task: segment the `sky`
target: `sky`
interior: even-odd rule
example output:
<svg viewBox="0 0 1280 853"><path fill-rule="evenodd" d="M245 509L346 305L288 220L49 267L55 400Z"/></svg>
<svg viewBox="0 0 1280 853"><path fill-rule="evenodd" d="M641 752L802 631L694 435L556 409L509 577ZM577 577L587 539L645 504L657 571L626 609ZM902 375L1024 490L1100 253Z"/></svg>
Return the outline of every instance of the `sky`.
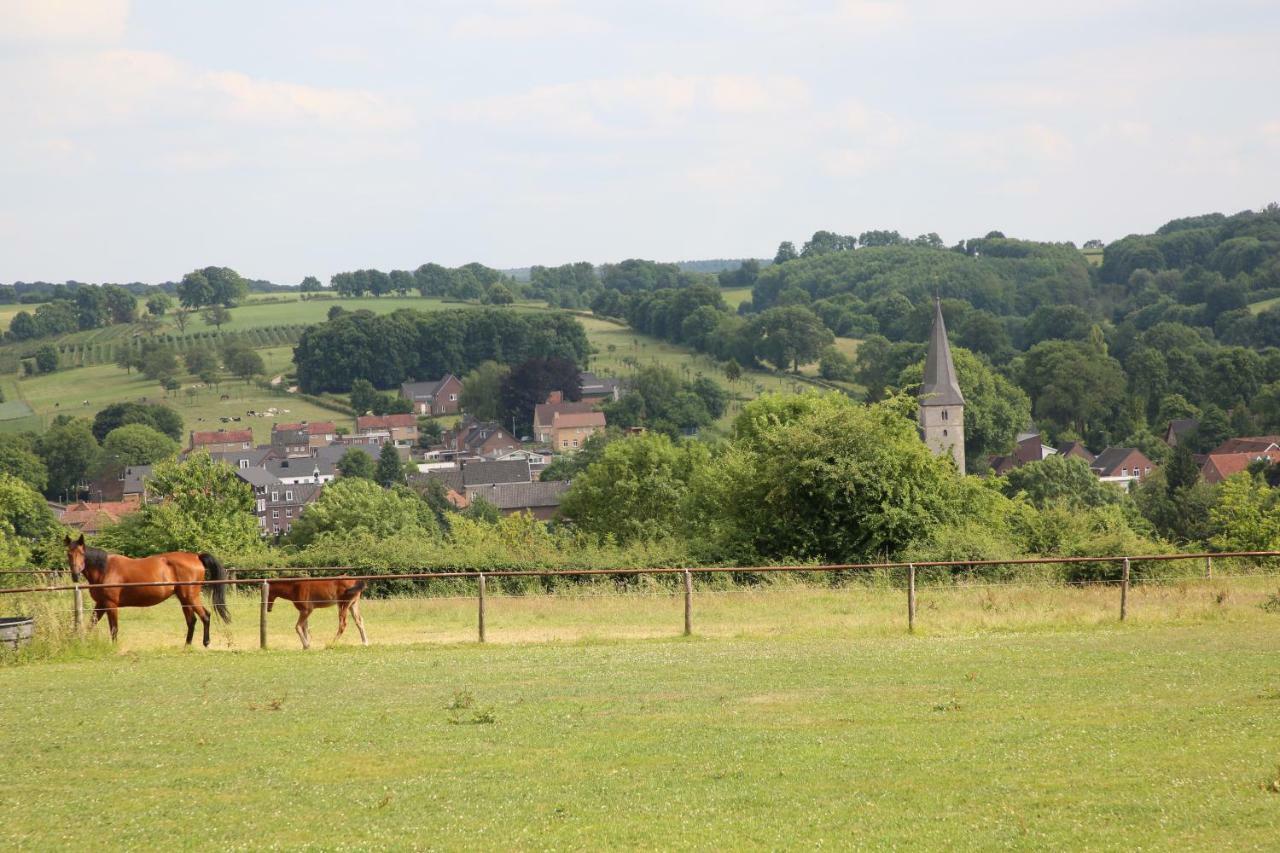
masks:
<svg viewBox="0 0 1280 853"><path fill-rule="evenodd" d="M412 269L426 261L506 267L642 257L665 260L772 255L781 239L800 243L815 230L937 232L949 243L998 229L1013 237L1081 242L1149 231L1176 216L1255 209L1280 198L1280 3L1140 0L867 2L754 0L327 2L323 0L97 0L0 0L0 281L165 281L211 263L284 284L355 268Z"/></svg>

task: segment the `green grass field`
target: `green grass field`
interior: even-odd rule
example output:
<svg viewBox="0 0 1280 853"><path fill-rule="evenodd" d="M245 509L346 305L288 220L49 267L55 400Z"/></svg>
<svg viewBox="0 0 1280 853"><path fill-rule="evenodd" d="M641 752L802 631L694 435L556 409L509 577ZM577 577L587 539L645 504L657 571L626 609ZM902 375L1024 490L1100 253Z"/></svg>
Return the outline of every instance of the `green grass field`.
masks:
<svg viewBox="0 0 1280 853"><path fill-rule="evenodd" d="M159 385L135 372L129 374L112 364L99 364L18 380L6 377L35 412L34 419L0 420L0 432L40 428L58 414L64 413L91 418L99 410L112 403L131 400L168 401L182 416L188 430L227 428L253 428L256 442L269 443L271 423L305 420L329 420L353 427L351 418L292 396L274 393L232 378L223 382L220 389L202 387L194 397L181 390L167 397ZM269 378L291 369L292 350L288 346L260 349ZM263 411L272 407L282 410L274 417L249 417L247 411ZM219 419L223 417L241 417L241 423L223 424ZM184 389L196 381L191 377L182 377ZM15 400L6 385L6 398ZM231 399L220 400L224 393Z"/></svg>
<svg viewBox="0 0 1280 853"><path fill-rule="evenodd" d="M1269 578L1135 589L1130 623L1115 623L1115 589L990 588L921 591L922 632L904 633L900 590L787 588L696 596L694 638L679 638L680 600L662 596L493 598L488 645L475 645L473 600L366 602L365 617L374 645L297 650L288 611L272 613L271 651L256 651L253 602L234 600L235 624L208 650L182 650L176 605L126 614L118 654L98 644L43 661L0 668L0 715L10 775L0 793L0 837L7 848L111 847L688 848L870 847L1188 849L1273 847L1279 830L1280 616L1257 607L1277 584ZM312 617L317 638L332 630L333 612Z"/></svg>
<svg viewBox="0 0 1280 853"><path fill-rule="evenodd" d="M1253 303L1248 306L1251 313L1256 315L1280 303L1280 297L1273 298Z"/></svg>

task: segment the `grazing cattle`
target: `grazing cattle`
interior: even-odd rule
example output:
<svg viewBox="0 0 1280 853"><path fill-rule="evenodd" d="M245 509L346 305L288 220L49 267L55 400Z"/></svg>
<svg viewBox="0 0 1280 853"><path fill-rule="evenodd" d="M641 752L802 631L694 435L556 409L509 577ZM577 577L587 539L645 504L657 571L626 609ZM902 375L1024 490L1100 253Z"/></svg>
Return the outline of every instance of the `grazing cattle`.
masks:
<svg viewBox="0 0 1280 853"><path fill-rule="evenodd" d="M275 599L279 597L291 601L300 613L295 628L305 650L310 646L308 619L314 609L338 605L338 629L334 639L335 644L345 631L348 611L354 620L363 644L368 645L367 636L359 608L359 599L367 583L362 578L338 578L334 579L277 579L268 581L268 611L272 610Z"/></svg>
<svg viewBox="0 0 1280 853"><path fill-rule="evenodd" d="M76 541L63 537L72 576L82 575L90 585L88 591L95 604L90 626L95 626L104 613L108 619L112 642L116 641L118 633L118 608L123 607L150 607L176 595L180 601L187 626L186 644L191 645L197 615L203 623L203 645L210 645L210 615L201 600L201 591L208 571L209 580L226 580L228 572L215 557L206 553L170 552L137 559L111 554L99 549L86 547L83 533ZM230 621L224 584L214 584L212 591L214 609L225 623ZM102 587L98 584L146 583L155 585L131 587Z"/></svg>

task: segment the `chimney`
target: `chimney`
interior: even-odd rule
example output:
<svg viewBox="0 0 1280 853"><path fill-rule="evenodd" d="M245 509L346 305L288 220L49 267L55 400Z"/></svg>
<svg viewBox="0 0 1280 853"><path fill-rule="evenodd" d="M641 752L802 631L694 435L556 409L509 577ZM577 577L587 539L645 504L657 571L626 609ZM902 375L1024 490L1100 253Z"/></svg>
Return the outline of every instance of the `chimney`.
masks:
<svg viewBox="0 0 1280 853"><path fill-rule="evenodd" d="M547 400L547 404L558 404L563 402L563 392L559 390L555 390L550 393Z"/></svg>

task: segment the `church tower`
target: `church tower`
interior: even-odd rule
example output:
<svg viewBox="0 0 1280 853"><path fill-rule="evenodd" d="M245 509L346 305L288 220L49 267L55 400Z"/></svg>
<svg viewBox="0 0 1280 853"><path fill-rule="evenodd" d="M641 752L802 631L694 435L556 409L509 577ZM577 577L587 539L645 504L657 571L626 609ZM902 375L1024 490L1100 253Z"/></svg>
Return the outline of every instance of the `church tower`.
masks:
<svg viewBox="0 0 1280 853"><path fill-rule="evenodd" d="M923 383L919 395L921 436L927 447L936 454L950 453L962 475L965 471L963 413L964 399L959 387L949 345L939 298L935 298L934 316L924 371Z"/></svg>

